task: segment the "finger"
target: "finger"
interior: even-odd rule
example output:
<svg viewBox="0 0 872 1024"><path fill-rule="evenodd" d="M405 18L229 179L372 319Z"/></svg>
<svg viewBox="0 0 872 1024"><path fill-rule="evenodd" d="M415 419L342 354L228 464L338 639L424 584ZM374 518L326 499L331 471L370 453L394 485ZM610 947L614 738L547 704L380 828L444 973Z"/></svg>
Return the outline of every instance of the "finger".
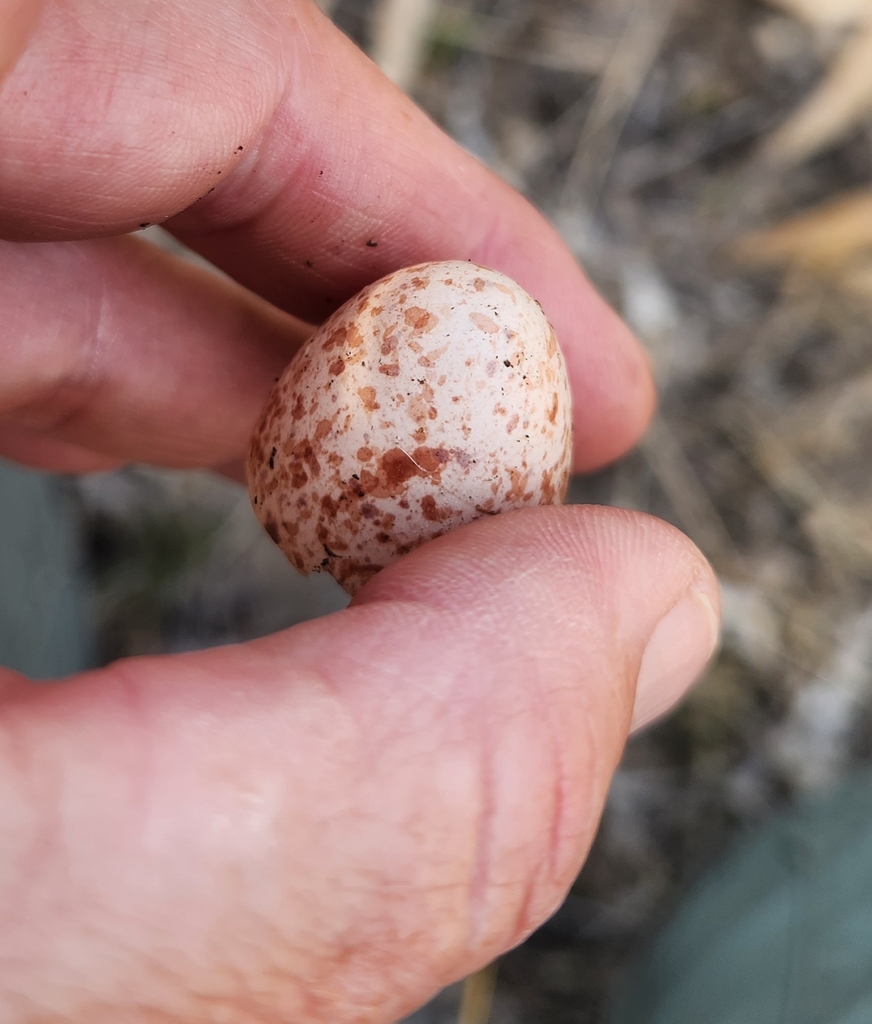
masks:
<svg viewBox="0 0 872 1024"><path fill-rule="evenodd" d="M320 1024L385 1024L530 933L558 905L589 847L630 721L639 671L660 621L692 591L701 613L684 637L704 658L711 651L717 590L709 569L691 543L663 523L618 510L572 508L515 513L469 527L426 546L370 582L347 611L255 643L169 658L132 660L52 686L12 691L0 712L0 908L0 961L5 981L0 1017L11 1024L37 1019L94 1020L284 1020Z"/></svg>
<svg viewBox="0 0 872 1024"><path fill-rule="evenodd" d="M0 0L0 83L22 54L26 44L35 27L43 5L43 0Z"/></svg>
<svg viewBox="0 0 872 1024"><path fill-rule="evenodd" d="M107 468L120 461L143 461L172 466L212 465L242 456L265 397L309 329L230 282L184 262L140 240L129 238L75 243L14 244L0 241L0 306L4 324L0 338L0 452L32 465L67 471Z"/></svg>
<svg viewBox="0 0 872 1024"><path fill-rule="evenodd" d="M305 320L318 322L361 286L398 267L443 258L469 259L500 269L519 281L545 307L565 351L576 402L576 469L589 469L611 460L636 441L652 414L653 391L646 358L628 331L592 288L555 232L523 199L447 138L308 2L234 0L230 3L137 0L121 6L51 2L32 45L6 84L0 104L0 138L14 140L0 157L0 229L9 237L68 237L115 232L173 217L173 230L251 289Z"/></svg>
<svg viewBox="0 0 872 1024"><path fill-rule="evenodd" d="M122 460L110 458L73 444L53 439L37 431L31 431L0 422L0 457L32 468L71 474L81 474L104 471L118 468L123 464Z"/></svg>

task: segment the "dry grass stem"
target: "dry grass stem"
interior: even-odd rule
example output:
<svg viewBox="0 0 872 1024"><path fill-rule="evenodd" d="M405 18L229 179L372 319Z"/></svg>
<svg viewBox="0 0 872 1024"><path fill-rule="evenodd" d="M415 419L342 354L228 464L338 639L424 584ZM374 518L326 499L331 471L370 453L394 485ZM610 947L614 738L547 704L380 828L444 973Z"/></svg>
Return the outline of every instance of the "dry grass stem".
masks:
<svg viewBox="0 0 872 1024"><path fill-rule="evenodd" d="M580 202L592 208L596 206L613 160L620 136L665 37L676 8L677 0L636 0L624 30L616 45L600 82L579 139L566 178L561 197L561 208L574 207Z"/></svg>
<svg viewBox="0 0 872 1024"><path fill-rule="evenodd" d="M535 33L519 33L517 20L495 14L486 14L455 5L441 4L436 11L433 22L433 38L456 46L460 49L490 57L518 61L538 67L575 74L598 75L604 70L615 45L610 37L576 31L563 25L543 23Z"/></svg>
<svg viewBox="0 0 872 1024"><path fill-rule="evenodd" d="M457 1020L457 1024L486 1024L490 1021L498 970L497 965L494 963L471 975L464 982L460 1009Z"/></svg>
<svg viewBox="0 0 872 1024"><path fill-rule="evenodd" d="M822 481L802 463L789 439L761 419L748 406L729 399L721 405L721 423L783 500L800 514L800 522L806 535L824 561L838 565L843 571L864 579L872 579L872 528L865 505L853 502L835 486L832 480Z"/></svg>
<svg viewBox="0 0 872 1024"><path fill-rule="evenodd" d="M767 228L746 235L733 246L733 255L741 262L749 266L784 266L797 263L808 269L825 272L844 265L872 247L872 189L860 189Z"/></svg>
<svg viewBox="0 0 872 1024"><path fill-rule="evenodd" d="M841 28L868 18L872 12L872 2L868 0L770 0L770 2L819 28Z"/></svg>
<svg viewBox="0 0 872 1024"><path fill-rule="evenodd" d="M420 75L425 55L428 36L437 6L438 0L378 0L372 19L372 33L371 56L390 80L406 92L413 89Z"/></svg>
<svg viewBox="0 0 872 1024"><path fill-rule="evenodd" d="M677 436L664 419L660 417L652 426L642 444L642 451L657 480L672 504L684 529L718 568L724 569L730 565L734 571L739 569L741 558L722 518L687 457Z"/></svg>
<svg viewBox="0 0 872 1024"><path fill-rule="evenodd" d="M872 20L863 24L845 44L821 83L790 118L766 141L760 153L765 162L779 166L796 164L822 151L844 136L872 111Z"/></svg>

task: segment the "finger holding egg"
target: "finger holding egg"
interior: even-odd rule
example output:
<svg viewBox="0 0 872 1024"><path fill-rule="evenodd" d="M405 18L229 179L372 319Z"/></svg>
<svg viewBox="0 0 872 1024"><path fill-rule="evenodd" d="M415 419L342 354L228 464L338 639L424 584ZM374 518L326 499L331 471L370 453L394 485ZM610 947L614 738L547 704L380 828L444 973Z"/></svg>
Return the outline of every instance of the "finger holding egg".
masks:
<svg viewBox="0 0 872 1024"><path fill-rule="evenodd" d="M571 407L566 370L554 332L540 306L515 283L498 272L466 262L449 260L400 270L364 289L335 313L306 343L277 383L255 429L247 464L252 507L270 535L300 572L327 570L352 595L374 574L424 542L481 517L530 506L562 503L569 478L571 450Z"/></svg>

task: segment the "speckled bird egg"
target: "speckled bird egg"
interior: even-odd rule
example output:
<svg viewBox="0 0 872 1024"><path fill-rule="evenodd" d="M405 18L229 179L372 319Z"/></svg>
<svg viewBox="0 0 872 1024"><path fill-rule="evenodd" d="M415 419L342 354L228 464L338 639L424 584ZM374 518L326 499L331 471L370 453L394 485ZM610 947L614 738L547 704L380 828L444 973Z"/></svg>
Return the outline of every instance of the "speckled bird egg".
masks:
<svg viewBox="0 0 872 1024"><path fill-rule="evenodd" d="M400 270L369 286L341 307L306 343L275 386L253 435L248 464L251 501L266 530L300 572L327 570L352 595L379 570L426 541L479 518L518 508L562 502L568 482L571 444L570 396L564 362L553 330L538 303L505 275L468 262L435 262Z"/></svg>

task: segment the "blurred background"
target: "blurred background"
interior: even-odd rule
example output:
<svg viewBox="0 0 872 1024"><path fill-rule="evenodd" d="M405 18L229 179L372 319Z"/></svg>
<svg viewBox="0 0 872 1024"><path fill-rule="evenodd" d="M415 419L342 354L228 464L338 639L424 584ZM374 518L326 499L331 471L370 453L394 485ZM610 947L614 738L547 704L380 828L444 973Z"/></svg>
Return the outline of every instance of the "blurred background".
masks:
<svg viewBox="0 0 872 1024"><path fill-rule="evenodd" d="M638 451L598 476L574 481L570 498L642 509L672 521L692 537L712 561L723 584L725 625L721 656L677 715L629 743L592 856L562 910L522 947L501 959L493 999L489 975L460 1011L460 988L449 990L410 1020L421 1024L536 1024L590 1024L602 1020L608 989L688 888L731 842L804 794L826 792L872 758L872 235L872 0L321 0L326 12L458 141L524 192L553 219L589 274L649 347L662 393L661 416ZM298 578L256 524L242 490L209 474L133 469L65 482L7 469L0 480L0 517L14 514L8 495L30 487L32 517L52 582L43 610L18 600L0 610L2 660L38 675L63 670L40 661L49 641L34 623L50 620L71 665L243 640L343 606L346 599L328 577ZM33 571L0 550L4 574L20 572L25 596ZM81 524L84 550L70 527L71 515ZM95 637L82 624L91 613L99 624ZM37 527L42 514L57 526Z"/></svg>

